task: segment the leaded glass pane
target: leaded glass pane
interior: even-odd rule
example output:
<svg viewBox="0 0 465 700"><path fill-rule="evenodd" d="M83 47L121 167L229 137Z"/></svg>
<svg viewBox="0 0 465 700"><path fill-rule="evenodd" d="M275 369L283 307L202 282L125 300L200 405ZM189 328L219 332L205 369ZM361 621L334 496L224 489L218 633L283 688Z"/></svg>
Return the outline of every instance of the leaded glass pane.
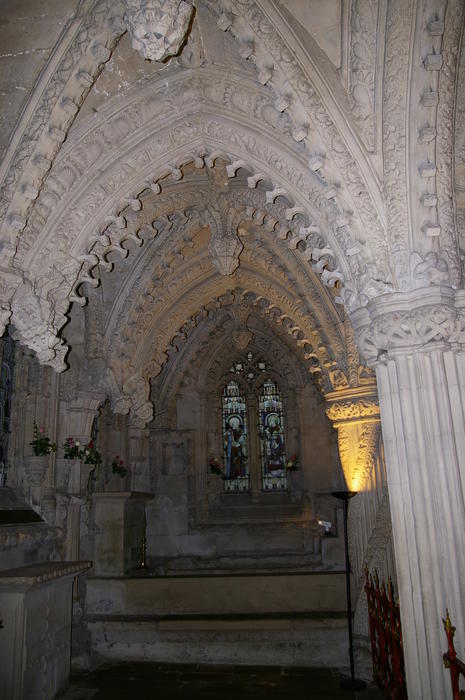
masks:
<svg viewBox="0 0 465 700"><path fill-rule="evenodd" d="M223 390L222 399L222 417L224 460L224 469L225 473L224 488L226 492L234 492L247 491L249 487L248 433L247 428L247 417L246 402L236 381L230 381Z"/></svg>
<svg viewBox="0 0 465 700"><path fill-rule="evenodd" d="M259 396L259 417L260 447L262 474L262 488L266 491L287 489L285 440L282 398L277 386L274 382L269 379L264 383Z"/></svg>

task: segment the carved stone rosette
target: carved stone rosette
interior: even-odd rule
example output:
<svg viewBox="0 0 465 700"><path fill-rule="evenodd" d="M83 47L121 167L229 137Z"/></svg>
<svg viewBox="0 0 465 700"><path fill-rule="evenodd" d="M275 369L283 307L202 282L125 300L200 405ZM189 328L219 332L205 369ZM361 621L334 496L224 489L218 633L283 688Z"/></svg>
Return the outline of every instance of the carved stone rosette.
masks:
<svg viewBox="0 0 465 700"><path fill-rule="evenodd" d="M338 432L338 447L342 467L347 486L350 490L363 491L374 467L379 441L380 415L376 384L329 393L325 397L327 402L326 413Z"/></svg>

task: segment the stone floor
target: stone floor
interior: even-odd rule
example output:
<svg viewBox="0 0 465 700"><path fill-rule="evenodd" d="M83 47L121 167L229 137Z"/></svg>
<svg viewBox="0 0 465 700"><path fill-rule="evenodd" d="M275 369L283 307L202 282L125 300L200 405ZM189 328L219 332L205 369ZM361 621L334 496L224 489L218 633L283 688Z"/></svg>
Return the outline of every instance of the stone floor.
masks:
<svg viewBox="0 0 465 700"><path fill-rule="evenodd" d="M340 675L333 670L314 668L221 666L152 664L124 664L90 673L74 676L69 688L59 700L152 700L157 697L166 700L178 700L182 698L190 700L243 700L265 698L273 700L320 700L332 698L336 700L344 698L348 700L379 700L384 697L380 690L371 684L365 691L353 692L339 688Z"/></svg>

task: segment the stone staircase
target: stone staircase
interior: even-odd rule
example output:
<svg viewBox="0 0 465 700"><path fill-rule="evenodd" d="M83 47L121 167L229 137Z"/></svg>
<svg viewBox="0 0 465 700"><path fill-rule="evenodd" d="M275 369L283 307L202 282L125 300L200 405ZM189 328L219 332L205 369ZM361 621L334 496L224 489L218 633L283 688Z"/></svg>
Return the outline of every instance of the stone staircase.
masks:
<svg viewBox="0 0 465 700"><path fill-rule="evenodd" d="M88 577L87 582L85 620L90 637L92 668L110 662L133 661L147 661L169 663L237 664L346 667L347 663L347 647L344 572L255 573L245 573L150 576Z"/></svg>

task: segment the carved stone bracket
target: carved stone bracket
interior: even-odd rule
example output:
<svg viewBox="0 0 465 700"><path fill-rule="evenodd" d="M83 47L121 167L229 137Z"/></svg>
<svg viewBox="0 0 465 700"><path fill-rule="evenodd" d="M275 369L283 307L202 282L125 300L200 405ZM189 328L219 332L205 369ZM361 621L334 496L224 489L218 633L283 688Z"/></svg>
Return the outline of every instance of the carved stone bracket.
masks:
<svg viewBox="0 0 465 700"><path fill-rule="evenodd" d="M111 403L112 409L114 413L125 414L129 413L132 425L136 427L142 428L153 419L153 404L149 401L150 391L150 379L139 374L135 374L123 384L123 390L119 394L116 388L116 384L111 388L113 389L110 394L112 398Z"/></svg>
<svg viewBox="0 0 465 700"><path fill-rule="evenodd" d="M177 54L185 38L189 25L193 9L191 5L181 0L124 0L126 10L124 19L132 40L132 47L139 51L146 60L162 61L170 56Z"/></svg>
<svg viewBox="0 0 465 700"><path fill-rule="evenodd" d="M59 373L67 368L64 360L67 350L62 339L58 338L58 331L53 324L53 310L49 301L39 296L31 283L27 279L23 279L16 291L11 303L11 310L15 328L14 338L36 352L39 363L51 365Z"/></svg>
<svg viewBox="0 0 465 700"><path fill-rule="evenodd" d="M338 431L338 446L341 463L347 485L350 490L363 491L374 468L379 441L380 421L380 414L376 386L371 385L339 392L333 392L325 396L327 403L326 414Z"/></svg>

